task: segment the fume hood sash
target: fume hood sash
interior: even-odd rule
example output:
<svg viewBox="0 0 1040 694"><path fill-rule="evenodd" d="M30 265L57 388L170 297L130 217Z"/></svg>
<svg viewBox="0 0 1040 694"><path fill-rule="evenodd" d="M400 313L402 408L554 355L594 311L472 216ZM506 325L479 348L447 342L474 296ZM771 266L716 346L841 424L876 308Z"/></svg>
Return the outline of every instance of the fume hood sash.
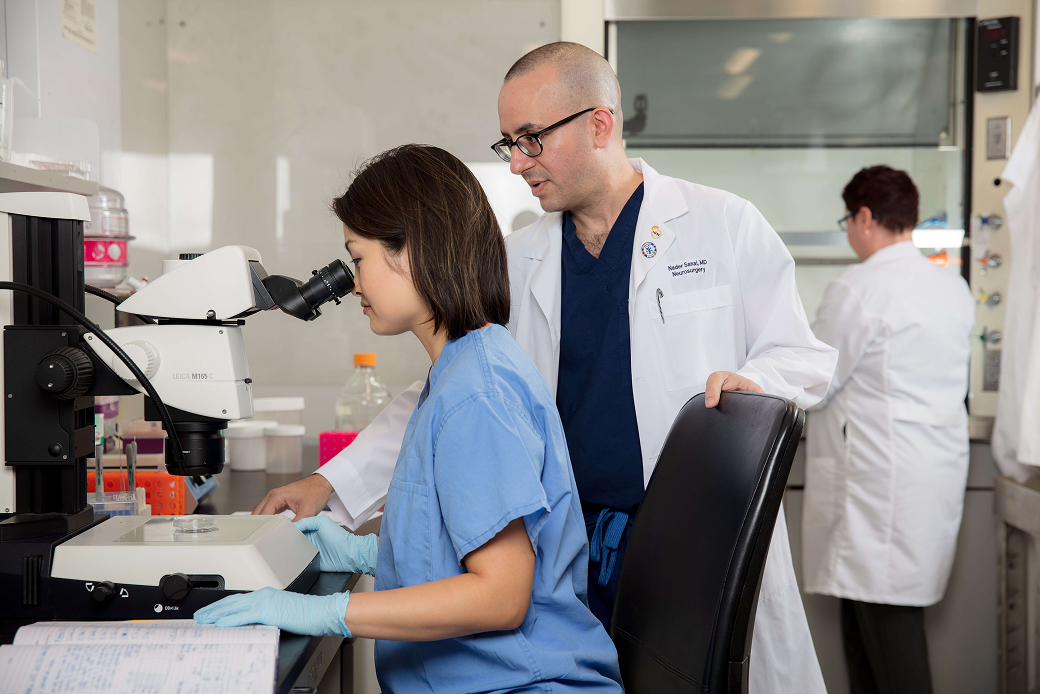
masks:
<svg viewBox="0 0 1040 694"><path fill-rule="evenodd" d="M604 0L604 17L607 21L673 20L750 19L847 18L885 17L890 18L944 18L975 17L978 13L978 0L824 0L820 2L809 2L805 0Z"/></svg>

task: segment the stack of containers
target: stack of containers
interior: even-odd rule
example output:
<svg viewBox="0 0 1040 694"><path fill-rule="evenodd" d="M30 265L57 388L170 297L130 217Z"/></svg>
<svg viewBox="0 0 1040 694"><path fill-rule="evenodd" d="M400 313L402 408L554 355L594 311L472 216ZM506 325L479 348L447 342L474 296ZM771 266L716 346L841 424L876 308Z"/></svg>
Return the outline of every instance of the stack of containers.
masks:
<svg viewBox="0 0 1040 694"><path fill-rule="evenodd" d="M264 433L267 440L267 472L271 474L299 474L302 470L303 438L305 434L305 427L301 425L276 425L265 427Z"/></svg>
<svg viewBox="0 0 1040 694"><path fill-rule="evenodd" d="M264 471L267 467L267 463L265 431L266 427L278 425L276 421L270 420L248 420L231 421L224 434L226 440L226 452L227 462L232 470L239 471Z"/></svg>
<svg viewBox="0 0 1040 694"><path fill-rule="evenodd" d="M302 470L303 438L306 432L303 422L303 413L306 401L301 397L278 397L276 398L259 398L254 400L254 416L261 416L268 421L264 428L264 436L266 440L266 471L271 474L299 474Z"/></svg>
<svg viewBox="0 0 1040 694"><path fill-rule="evenodd" d="M119 410L119 396L95 396L94 401L94 413L104 416L104 453L112 453L115 449L116 420Z"/></svg>
<svg viewBox="0 0 1040 694"><path fill-rule="evenodd" d="M104 288L114 288L128 277L128 266L127 243L134 238L129 235L128 216L123 196L115 190L101 186L97 195L88 198L91 221L84 225L84 279L87 285Z"/></svg>

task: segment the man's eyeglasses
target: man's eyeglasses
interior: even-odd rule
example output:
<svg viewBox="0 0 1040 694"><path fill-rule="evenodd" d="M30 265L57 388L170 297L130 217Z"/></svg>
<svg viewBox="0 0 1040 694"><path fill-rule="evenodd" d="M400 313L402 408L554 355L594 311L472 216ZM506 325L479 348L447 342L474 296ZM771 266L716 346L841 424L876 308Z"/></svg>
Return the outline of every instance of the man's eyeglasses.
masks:
<svg viewBox="0 0 1040 694"><path fill-rule="evenodd" d="M848 213L836 222L839 229L843 231L847 231L848 221L855 216L851 213Z"/></svg>
<svg viewBox="0 0 1040 694"><path fill-rule="evenodd" d="M516 145L524 154L530 157L536 157L542 153L543 147L540 137L546 133L570 122L582 115L594 111L600 107L592 107L579 112L565 118L539 131L522 135L514 141L506 137L490 146L503 161L510 162L511 158L511 148ZM614 110L608 109L612 114Z"/></svg>

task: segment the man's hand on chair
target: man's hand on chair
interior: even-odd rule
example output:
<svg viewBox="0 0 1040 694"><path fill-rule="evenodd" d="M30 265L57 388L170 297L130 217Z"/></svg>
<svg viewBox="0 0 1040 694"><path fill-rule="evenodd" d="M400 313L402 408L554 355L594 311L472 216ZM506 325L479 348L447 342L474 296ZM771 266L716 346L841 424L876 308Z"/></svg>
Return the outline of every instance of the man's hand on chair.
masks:
<svg viewBox="0 0 1040 694"><path fill-rule="evenodd" d="M707 408L717 407L722 391L738 391L758 393L764 392L760 386L748 378L732 372L719 371L713 373L708 377L705 388L705 404Z"/></svg>

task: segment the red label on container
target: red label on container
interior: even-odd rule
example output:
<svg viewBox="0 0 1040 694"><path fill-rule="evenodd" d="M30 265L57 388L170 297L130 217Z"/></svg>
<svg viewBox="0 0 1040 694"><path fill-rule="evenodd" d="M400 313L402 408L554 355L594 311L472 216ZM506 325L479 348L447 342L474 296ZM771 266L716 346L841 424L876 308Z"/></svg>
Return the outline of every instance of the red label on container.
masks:
<svg viewBox="0 0 1040 694"><path fill-rule="evenodd" d="M113 240L101 238L89 238L84 240L84 261L86 266L101 267L121 267L127 265L127 242L123 240Z"/></svg>

